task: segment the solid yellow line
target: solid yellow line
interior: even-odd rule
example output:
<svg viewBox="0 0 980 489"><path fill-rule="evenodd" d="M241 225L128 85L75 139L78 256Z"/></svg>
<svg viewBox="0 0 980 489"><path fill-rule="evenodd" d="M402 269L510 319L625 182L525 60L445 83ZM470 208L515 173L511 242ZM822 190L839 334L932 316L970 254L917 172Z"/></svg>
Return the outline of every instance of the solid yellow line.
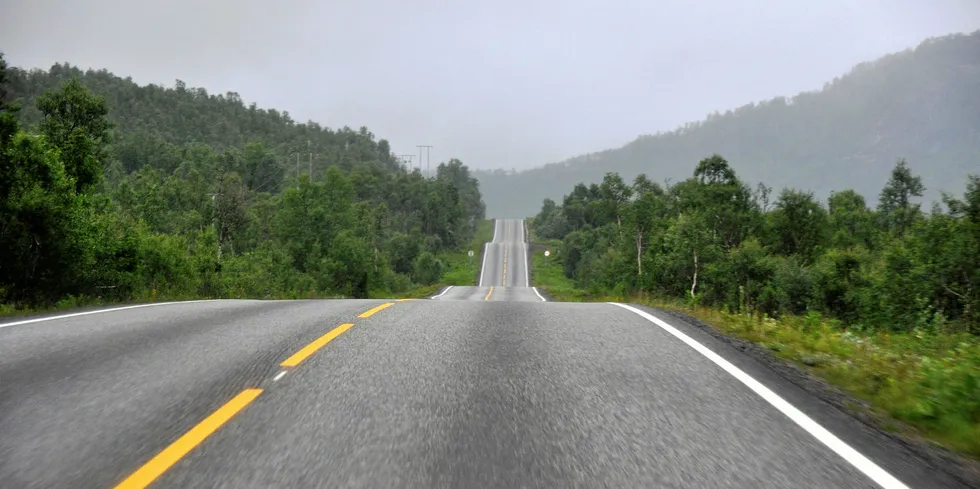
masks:
<svg viewBox="0 0 980 489"><path fill-rule="evenodd" d="M170 445L115 487L115 489L141 489L148 486L168 469L213 433L237 413L243 409L262 393L262 389L245 389Z"/></svg>
<svg viewBox="0 0 980 489"><path fill-rule="evenodd" d="M492 286L491 286L489 291L486 297L485 296L485 301L489 301L490 298L493 292L494 287Z"/></svg>
<svg viewBox="0 0 980 489"><path fill-rule="evenodd" d="M282 367L295 367L318 350L338 336L355 325L351 323L347 323L339 326L309 344L288 358L279 365Z"/></svg>
<svg viewBox="0 0 980 489"><path fill-rule="evenodd" d="M380 305L367 311L363 313L358 316L360 318L365 318L369 317L378 312L391 306L395 304L394 302L389 302Z"/></svg>
<svg viewBox="0 0 980 489"><path fill-rule="evenodd" d="M404 299L399 299L395 302L401 302L417 300L413 298L406 298Z"/></svg>

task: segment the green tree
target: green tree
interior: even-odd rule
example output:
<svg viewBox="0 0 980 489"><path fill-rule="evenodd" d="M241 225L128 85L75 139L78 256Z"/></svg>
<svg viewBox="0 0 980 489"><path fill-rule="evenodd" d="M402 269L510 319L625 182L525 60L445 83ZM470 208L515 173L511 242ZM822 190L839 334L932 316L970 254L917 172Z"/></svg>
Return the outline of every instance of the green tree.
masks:
<svg viewBox="0 0 980 489"><path fill-rule="evenodd" d="M77 192L82 192L98 182L101 176L103 163L106 158L105 146L109 141L109 130L111 126L107 118L108 110L105 99L93 94L74 76L68 83L64 84L60 91L49 91L38 97L36 106L43 116L39 129L61 153L67 175L75 180L75 188Z"/></svg>
<svg viewBox="0 0 980 489"><path fill-rule="evenodd" d="M902 237L919 215L919 205L912 202L912 197L921 197L925 189L920 177L913 175L904 159L899 159L892 171L890 179L881 192L879 199L878 210L884 220L886 227Z"/></svg>

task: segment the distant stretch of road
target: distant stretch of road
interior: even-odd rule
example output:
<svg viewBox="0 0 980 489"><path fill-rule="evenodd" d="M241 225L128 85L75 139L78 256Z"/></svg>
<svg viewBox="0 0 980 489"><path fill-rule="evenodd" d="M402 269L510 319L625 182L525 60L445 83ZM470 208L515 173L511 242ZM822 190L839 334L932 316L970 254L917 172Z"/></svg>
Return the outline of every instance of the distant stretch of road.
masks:
<svg viewBox="0 0 980 489"><path fill-rule="evenodd" d="M480 276L477 287L451 287L444 290L434 298L442 300L523 301L537 302L546 300L535 288L531 287L530 280L528 248L526 240L523 220L510 220L496 219L493 240L484 247Z"/></svg>
<svg viewBox="0 0 980 489"><path fill-rule="evenodd" d="M601 303L579 304L544 301L529 282L522 221L497 220L494 242L487 245L481 286L441 290L437 300L198 301L84 311L0 321L0 488L312 488L316 487L511 488L633 487L670 488L966 488L885 436L824 403L728 345L675 318L644 307Z"/></svg>

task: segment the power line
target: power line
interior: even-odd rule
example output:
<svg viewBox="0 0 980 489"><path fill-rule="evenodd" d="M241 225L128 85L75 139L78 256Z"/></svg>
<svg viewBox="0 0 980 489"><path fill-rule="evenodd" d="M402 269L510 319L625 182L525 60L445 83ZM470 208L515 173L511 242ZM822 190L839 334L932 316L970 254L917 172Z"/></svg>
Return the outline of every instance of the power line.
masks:
<svg viewBox="0 0 980 489"><path fill-rule="evenodd" d="M426 172L427 176L430 173L429 158L431 154L431 148L434 146L428 145L416 145L419 149L420 153L419 152L420 158L420 172L422 167L422 149L425 148L426 150Z"/></svg>
<svg viewBox="0 0 980 489"><path fill-rule="evenodd" d="M416 155L398 155L401 160L401 163L406 166L406 172L411 166L411 162L412 158Z"/></svg>

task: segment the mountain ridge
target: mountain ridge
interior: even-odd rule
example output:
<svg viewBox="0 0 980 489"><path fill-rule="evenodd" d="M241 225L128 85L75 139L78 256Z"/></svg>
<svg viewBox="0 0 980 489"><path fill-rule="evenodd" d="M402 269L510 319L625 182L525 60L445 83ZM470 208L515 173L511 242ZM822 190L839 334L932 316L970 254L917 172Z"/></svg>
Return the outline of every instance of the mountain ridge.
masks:
<svg viewBox="0 0 980 489"><path fill-rule="evenodd" d="M534 216L544 198L558 199L578 182L598 183L606 172L616 172L629 179L643 172L657 181L678 181L689 176L691 165L715 152L724 155L747 181L763 183L776 189L786 187L803 188L825 198L832 191L853 188L873 203L897 158L906 158L911 168L923 176L927 200L938 200L941 191L961 192L968 172L980 168L980 31L927 39L915 47L856 65L847 73L825 83L822 89L750 103L723 113L714 112L701 121L687 123L674 130L642 135L621 147L589 153L514 174L501 171L477 171L490 216Z"/></svg>

